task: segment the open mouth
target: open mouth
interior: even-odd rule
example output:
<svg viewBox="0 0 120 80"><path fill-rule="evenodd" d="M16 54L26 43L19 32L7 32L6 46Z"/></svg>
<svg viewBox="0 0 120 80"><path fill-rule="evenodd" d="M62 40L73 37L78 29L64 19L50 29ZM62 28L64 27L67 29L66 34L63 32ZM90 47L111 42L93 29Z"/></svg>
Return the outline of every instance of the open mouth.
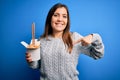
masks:
<svg viewBox="0 0 120 80"><path fill-rule="evenodd" d="M54 23L58 26L63 26L65 24L61 23Z"/></svg>

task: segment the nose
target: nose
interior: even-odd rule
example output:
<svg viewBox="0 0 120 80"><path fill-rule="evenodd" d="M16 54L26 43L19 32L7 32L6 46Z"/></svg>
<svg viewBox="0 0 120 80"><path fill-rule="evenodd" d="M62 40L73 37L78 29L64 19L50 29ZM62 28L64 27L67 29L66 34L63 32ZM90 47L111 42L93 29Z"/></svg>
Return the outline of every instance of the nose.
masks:
<svg viewBox="0 0 120 80"><path fill-rule="evenodd" d="M59 16L57 20L60 21L62 21L62 16Z"/></svg>

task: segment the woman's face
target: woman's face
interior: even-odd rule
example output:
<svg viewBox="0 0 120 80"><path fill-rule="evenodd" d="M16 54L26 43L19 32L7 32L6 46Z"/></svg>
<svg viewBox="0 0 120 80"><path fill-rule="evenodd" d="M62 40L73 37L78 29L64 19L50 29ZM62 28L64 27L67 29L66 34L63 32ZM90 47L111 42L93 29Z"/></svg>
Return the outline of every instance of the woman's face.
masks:
<svg viewBox="0 0 120 80"><path fill-rule="evenodd" d="M51 25L54 33L55 32L63 32L63 31L66 27L68 20L67 16L67 12L65 8L63 7L57 9L56 10L53 15L51 21Z"/></svg>

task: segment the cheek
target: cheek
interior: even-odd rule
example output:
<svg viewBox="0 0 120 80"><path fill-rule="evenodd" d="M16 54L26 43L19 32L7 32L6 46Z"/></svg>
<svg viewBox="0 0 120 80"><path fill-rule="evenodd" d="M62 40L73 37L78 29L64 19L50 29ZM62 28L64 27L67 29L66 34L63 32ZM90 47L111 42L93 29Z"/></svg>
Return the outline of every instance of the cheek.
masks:
<svg viewBox="0 0 120 80"><path fill-rule="evenodd" d="M52 17L51 20L51 25L54 25L56 21L56 19Z"/></svg>
<svg viewBox="0 0 120 80"><path fill-rule="evenodd" d="M67 23L68 21L68 19L64 19L64 22Z"/></svg>
<svg viewBox="0 0 120 80"><path fill-rule="evenodd" d="M52 18L51 20L51 26L55 25L54 24L54 20Z"/></svg>
<svg viewBox="0 0 120 80"><path fill-rule="evenodd" d="M65 24L67 25L68 21L69 20L65 20Z"/></svg>
<svg viewBox="0 0 120 80"><path fill-rule="evenodd" d="M51 26L54 27L55 26L55 22L53 21L51 21Z"/></svg>

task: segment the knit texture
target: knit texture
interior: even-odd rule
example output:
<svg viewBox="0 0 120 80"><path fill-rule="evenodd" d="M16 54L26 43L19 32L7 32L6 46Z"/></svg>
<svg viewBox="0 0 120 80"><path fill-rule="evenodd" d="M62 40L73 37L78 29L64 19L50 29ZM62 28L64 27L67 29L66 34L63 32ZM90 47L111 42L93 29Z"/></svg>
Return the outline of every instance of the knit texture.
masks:
<svg viewBox="0 0 120 80"><path fill-rule="evenodd" d="M48 36L48 39L44 38L43 37L40 41L41 48L40 46L40 55L41 59L38 61L34 61L30 63L29 62L30 67L35 68L33 69L38 68L40 68L40 74L41 72L40 79L41 80L79 80L78 77L79 72L78 72L76 68L78 63L78 58L81 52L82 53L83 53L89 56L95 58L93 59L98 59L102 57L104 52L104 47L101 39L99 35L97 34L93 34L93 38L92 40L94 44L93 46L92 44L86 47L82 46L81 43L75 44L74 46L71 55L69 52L68 54L67 48L64 43L62 39L60 38L53 38L52 36ZM72 34L72 38L74 42L75 41L83 37L79 34L75 32ZM96 42L97 39L97 44ZM97 57L96 55L97 53Z"/></svg>

